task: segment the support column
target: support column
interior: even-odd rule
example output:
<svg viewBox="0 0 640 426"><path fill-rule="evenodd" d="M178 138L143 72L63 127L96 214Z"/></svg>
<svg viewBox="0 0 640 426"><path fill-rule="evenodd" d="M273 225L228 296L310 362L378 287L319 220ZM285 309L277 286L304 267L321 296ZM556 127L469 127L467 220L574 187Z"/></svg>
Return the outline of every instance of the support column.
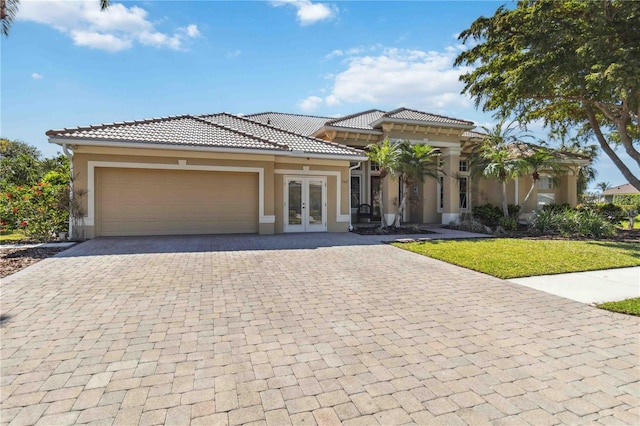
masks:
<svg viewBox="0 0 640 426"><path fill-rule="evenodd" d="M441 223L447 225L453 221L458 222L460 217L459 202L459 182L456 178L459 172L460 148L445 148L443 151L443 169L445 174L443 180L443 201L442 218Z"/></svg>
<svg viewBox="0 0 640 426"><path fill-rule="evenodd" d="M387 225L393 225L393 221L398 208L399 198L399 185L398 180L389 175L388 175L382 180L381 184L383 191L383 197L382 201L384 208L384 213Z"/></svg>
<svg viewBox="0 0 640 426"><path fill-rule="evenodd" d="M574 169L572 169L567 172L566 179L566 198L567 202L571 207L575 207L577 204L577 175Z"/></svg>

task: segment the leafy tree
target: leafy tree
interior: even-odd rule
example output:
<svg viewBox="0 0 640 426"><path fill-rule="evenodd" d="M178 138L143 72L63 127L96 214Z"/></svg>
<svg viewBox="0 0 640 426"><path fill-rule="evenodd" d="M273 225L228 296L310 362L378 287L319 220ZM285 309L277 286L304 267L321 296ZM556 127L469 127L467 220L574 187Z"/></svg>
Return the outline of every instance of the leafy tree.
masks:
<svg viewBox="0 0 640 426"><path fill-rule="evenodd" d="M41 154L37 148L20 141L13 141L5 139L0 139L0 178L3 184L12 183L16 185L29 185L38 181L42 173Z"/></svg>
<svg viewBox="0 0 640 426"><path fill-rule="evenodd" d="M480 17L459 35L460 40L473 46L456 57L455 65L470 65L473 69L460 77L465 84L463 92L472 96L477 106L482 105L483 110L498 110L504 115L514 114L523 124L540 119L552 128L580 128L596 138L601 148L634 187L640 189L640 178L619 158L614 149L620 145L639 166L640 116L640 2L619 0L585 1L557 0L520 0L513 11L501 6L492 17Z"/></svg>
<svg viewBox="0 0 640 426"><path fill-rule="evenodd" d="M509 145L519 142L517 138L513 133L514 131L512 124L505 127L505 119L503 119L493 128L482 127L486 134L482 142L475 146L470 156L470 164L471 172L475 175L479 175L488 178L494 178L498 181L498 186L501 202L502 211L504 217L509 217L508 207L506 193L506 184L510 181L517 178L523 173L526 168L522 160L519 156L514 155Z"/></svg>
<svg viewBox="0 0 640 426"><path fill-rule="evenodd" d="M0 11L1 31L4 36L8 36L12 23L18 10L20 0L0 0ZM111 0L100 0L101 9L104 10L109 6Z"/></svg>

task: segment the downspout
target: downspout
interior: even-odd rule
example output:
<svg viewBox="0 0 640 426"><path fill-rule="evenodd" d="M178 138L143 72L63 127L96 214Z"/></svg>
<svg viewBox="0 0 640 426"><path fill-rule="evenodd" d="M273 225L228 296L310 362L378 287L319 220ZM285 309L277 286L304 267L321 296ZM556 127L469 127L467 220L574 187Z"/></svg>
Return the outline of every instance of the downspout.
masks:
<svg viewBox="0 0 640 426"><path fill-rule="evenodd" d="M69 160L70 166L69 196L69 212L68 235L68 239L73 239L73 229L72 210L74 190L74 182L73 175L74 177L73 162L73 153L67 146L67 144L63 144L62 146L64 154L66 155Z"/></svg>
<svg viewBox="0 0 640 426"><path fill-rule="evenodd" d="M353 231L352 219L351 202L352 198L351 189L351 172L361 166L361 162L359 162L353 166L352 165L349 169L349 180L348 185L349 191L348 207L349 205L349 231Z"/></svg>

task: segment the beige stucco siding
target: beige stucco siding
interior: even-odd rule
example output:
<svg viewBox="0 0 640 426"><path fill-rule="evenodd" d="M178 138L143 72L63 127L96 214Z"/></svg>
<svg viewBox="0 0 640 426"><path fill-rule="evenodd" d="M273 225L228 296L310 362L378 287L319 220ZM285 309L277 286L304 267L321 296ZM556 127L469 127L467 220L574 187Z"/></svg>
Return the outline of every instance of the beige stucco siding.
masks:
<svg viewBox="0 0 640 426"><path fill-rule="evenodd" d="M77 199L85 214L84 218L75 223L75 236L81 238L92 238L104 232L114 235L119 232L123 235L133 232L121 224L121 231L115 231L115 222L122 222L122 217L116 218L106 210L100 219L97 209L102 207L103 197L108 206L114 206L113 201L99 191L106 192L99 184L101 173L96 172L102 168L113 169L134 169L156 170L159 176L183 176L172 172L180 169L203 172L201 177L208 173L221 175L221 168L239 175L247 175L235 180L239 182L250 176L256 183L250 187L235 187L224 178L217 184L224 186L226 193L218 196L224 200L221 205L228 204L229 196L235 196L238 208L253 209L250 228L246 218L240 220L245 224L239 227L231 226L222 231L211 228L211 232L244 232L240 229L263 234L282 232L282 174L291 169L301 174L305 169L327 178L327 231L348 231L348 221L338 215L348 215L349 160L317 159L305 157L295 158L268 155L191 151L85 146L77 146L74 155L74 187L80 195ZM258 194L259 179L258 169L262 177L263 193L261 200ZM185 203L188 198L198 196L190 191L186 191L180 203ZM138 225L144 233L152 233L153 225ZM201 228L195 225L189 230L189 226L183 227L185 233L192 233ZM257 206L262 200L263 216L259 214ZM167 233L177 233L167 222ZM245 198L252 198L250 207L245 202ZM340 185L340 201L337 200L338 185ZM107 216L110 225L103 221L105 212ZM335 212L340 203L340 213ZM147 218L149 223L157 219ZM91 173L95 175L89 183ZM193 186L190 180L187 186Z"/></svg>
<svg viewBox="0 0 640 426"><path fill-rule="evenodd" d="M96 169L96 236L156 235L244 233L258 233L258 175L254 173L239 173L171 170L100 168Z"/></svg>

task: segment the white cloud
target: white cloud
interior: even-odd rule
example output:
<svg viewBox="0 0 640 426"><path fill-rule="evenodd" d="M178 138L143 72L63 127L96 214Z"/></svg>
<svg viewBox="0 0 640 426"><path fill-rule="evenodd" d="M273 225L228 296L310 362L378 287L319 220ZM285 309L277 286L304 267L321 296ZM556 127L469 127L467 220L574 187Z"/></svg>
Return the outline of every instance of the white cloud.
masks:
<svg viewBox="0 0 640 426"><path fill-rule="evenodd" d="M441 52L390 48L376 48L376 52L363 55L364 49L340 50L345 68L332 76L332 86L329 94L321 102L328 106L336 106L347 103L363 103L378 107L382 105L393 106L404 106L424 109L435 112L447 110L455 107L469 108L472 104L469 98L460 94L463 85L458 79L468 68L453 68L453 62L460 51L460 47L450 47ZM298 103L299 107L313 105L317 110L322 104L315 99L310 103L313 96ZM334 50L330 55L339 56Z"/></svg>
<svg viewBox="0 0 640 426"><path fill-rule="evenodd" d="M242 53L243 52L239 49L236 49L236 50L228 52L227 55L227 57L237 57L241 55Z"/></svg>
<svg viewBox="0 0 640 426"><path fill-rule="evenodd" d="M31 78L35 80L39 80L44 78L44 76L42 74L35 72L31 74Z"/></svg>
<svg viewBox="0 0 640 426"><path fill-rule="evenodd" d="M105 11L100 10L99 1L75 1L53 0L40 1L22 0L16 19L35 22L50 26L69 36L76 45L114 52L131 48L136 43L161 48L180 50L184 49L187 40L201 35L195 23L185 27L176 29L172 34L162 32L156 29L154 23L148 20L147 11L137 6L127 7L120 3L114 3Z"/></svg>
<svg viewBox="0 0 640 426"><path fill-rule="evenodd" d="M271 3L277 7L285 5L291 5L297 9L297 18L301 25L309 25L324 20L332 18L336 15L337 11L336 7L332 5L328 5L324 3L314 3L309 0L276 0Z"/></svg>
<svg viewBox="0 0 640 426"><path fill-rule="evenodd" d="M298 103L298 107L302 110L306 112L310 112L315 110L320 106L322 105L323 99L319 97L315 96L310 96L305 99L301 101Z"/></svg>

